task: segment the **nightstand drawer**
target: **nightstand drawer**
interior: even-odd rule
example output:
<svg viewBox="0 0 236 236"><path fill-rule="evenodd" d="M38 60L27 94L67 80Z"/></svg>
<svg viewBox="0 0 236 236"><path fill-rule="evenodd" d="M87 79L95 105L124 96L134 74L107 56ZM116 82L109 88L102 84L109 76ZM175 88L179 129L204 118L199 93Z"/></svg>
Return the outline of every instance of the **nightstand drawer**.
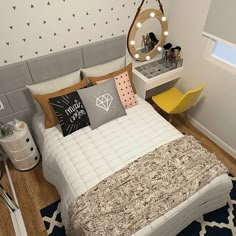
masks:
<svg viewBox="0 0 236 236"><path fill-rule="evenodd" d="M37 151L36 147L34 143L30 142L28 146L25 148L19 151L12 151L10 157L11 155L11 159L13 159L17 161L23 160L27 158L31 155L36 151Z"/></svg>
<svg viewBox="0 0 236 236"><path fill-rule="evenodd" d="M5 142L1 144L6 147L10 152L15 151L21 150L22 149L29 145L30 141L31 143L32 138L29 132L26 132L22 137L18 139L11 142Z"/></svg>
<svg viewBox="0 0 236 236"><path fill-rule="evenodd" d="M36 151L31 155L26 158L27 159L21 160L17 160L19 161L11 159L11 161L16 169L18 170L25 171L23 170L28 170L34 167L38 163L40 159L40 155L39 155L38 151Z"/></svg>

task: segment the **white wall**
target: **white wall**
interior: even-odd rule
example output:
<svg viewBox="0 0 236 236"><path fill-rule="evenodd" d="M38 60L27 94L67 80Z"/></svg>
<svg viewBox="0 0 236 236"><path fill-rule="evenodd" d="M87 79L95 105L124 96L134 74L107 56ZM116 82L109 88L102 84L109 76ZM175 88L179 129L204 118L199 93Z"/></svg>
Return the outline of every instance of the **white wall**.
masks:
<svg viewBox="0 0 236 236"><path fill-rule="evenodd" d="M184 91L198 86L202 84L206 85L201 98L195 107L191 110L190 114L197 122L198 126L219 144L223 147L236 158L236 74L235 70L235 74L224 69L210 62L204 58L209 39L201 35L204 25L210 3L210 0L179 0L177 1L172 1L169 10L169 40L182 47L182 53L184 60L184 75L178 85ZM224 27L229 27L236 32L236 31L232 21L232 26L226 25Z"/></svg>
<svg viewBox="0 0 236 236"><path fill-rule="evenodd" d="M134 0L84 0L47 0L37 1L26 0L22 1L2 1L0 11L0 30L1 34L0 43L0 66L59 51L90 43L115 36L118 36L127 33L141 0L136 1ZM147 8L158 7L156 0L146 0L143 9ZM168 11L168 0L163 1L165 10Z"/></svg>

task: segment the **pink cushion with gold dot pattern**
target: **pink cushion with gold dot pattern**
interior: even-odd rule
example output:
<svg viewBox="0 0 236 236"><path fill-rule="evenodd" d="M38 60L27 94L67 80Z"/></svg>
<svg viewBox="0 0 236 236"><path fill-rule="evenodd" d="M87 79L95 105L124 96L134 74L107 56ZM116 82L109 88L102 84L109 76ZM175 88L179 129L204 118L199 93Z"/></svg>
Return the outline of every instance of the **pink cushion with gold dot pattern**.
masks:
<svg viewBox="0 0 236 236"><path fill-rule="evenodd" d="M114 77L116 85L117 90L123 106L126 109L130 107L135 106L137 103L132 86L130 82L129 76L127 71L123 73Z"/></svg>

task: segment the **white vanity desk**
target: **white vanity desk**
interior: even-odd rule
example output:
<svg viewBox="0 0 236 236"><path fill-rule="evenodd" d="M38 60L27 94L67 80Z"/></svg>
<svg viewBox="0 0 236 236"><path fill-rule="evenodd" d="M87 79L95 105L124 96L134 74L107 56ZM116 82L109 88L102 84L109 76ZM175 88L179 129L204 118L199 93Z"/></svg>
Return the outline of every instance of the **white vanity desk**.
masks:
<svg viewBox="0 0 236 236"><path fill-rule="evenodd" d="M152 77L153 78L148 78L144 75L138 71L137 67L142 66L144 66L155 61L160 60L160 57L156 57L151 60L144 62L133 61L133 82L135 86L138 95L143 98L147 98L145 93L149 90L169 82L177 79L181 77L182 76L183 68L182 66L168 71L156 76Z"/></svg>

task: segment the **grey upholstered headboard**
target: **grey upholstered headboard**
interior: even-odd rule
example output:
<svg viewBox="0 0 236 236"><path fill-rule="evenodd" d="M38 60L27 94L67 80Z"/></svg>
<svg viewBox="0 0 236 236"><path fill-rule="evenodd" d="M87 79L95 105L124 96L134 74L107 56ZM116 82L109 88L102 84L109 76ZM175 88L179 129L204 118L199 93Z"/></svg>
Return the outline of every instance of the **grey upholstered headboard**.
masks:
<svg viewBox="0 0 236 236"><path fill-rule="evenodd" d="M40 57L21 62L7 66L0 67L0 99L4 105L4 109L0 111L0 121L7 122L12 120L15 118L26 121L28 125L31 125L31 120L35 110L34 104L30 93L24 86L37 83L54 78L58 76L73 72L81 68L85 68L110 61L126 55L126 35L121 36L112 38L87 45Z"/></svg>

